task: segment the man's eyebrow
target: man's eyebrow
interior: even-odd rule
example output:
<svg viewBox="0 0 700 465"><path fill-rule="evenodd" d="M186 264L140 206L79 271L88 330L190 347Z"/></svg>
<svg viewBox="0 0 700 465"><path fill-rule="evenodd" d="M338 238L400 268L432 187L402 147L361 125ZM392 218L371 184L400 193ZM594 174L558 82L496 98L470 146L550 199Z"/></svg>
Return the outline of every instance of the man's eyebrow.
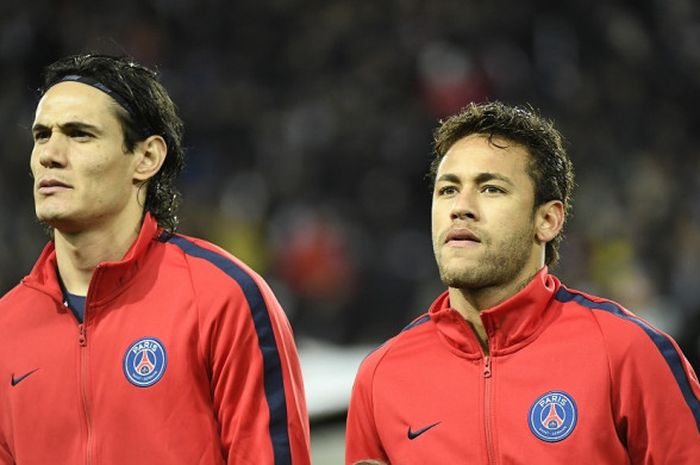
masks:
<svg viewBox="0 0 700 465"><path fill-rule="evenodd" d="M31 131L33 132L42 131L48 129L48 128L46 125L38 123L36 123L31 127Z"/></svg>
<svg viewBox="0 0 700 465"><path fill-rule="evenodd" d="M436 183L441 182L445 182L460 183L460 180L458 176L454 174L450 173L448 173L441 175L436 181Z"/></svg>
<svg viewBox="0 0 700 465"><path fill-rule="evenodd" d="M514 185L513 181L506 176L496 173L487 172L483 172L478 174L474 179L477 184L481 184L488 181L497 180L504 182L510 185ZM460 178L456 175L452 173L445 173L438 178L435 182L451 182L456 184L460 184L461 182Z"/></svg>
<svg viewBox="0 0 700 465"><path fill-rule="evenodd" d="M488 181L497 180L504 182L512 186L514 184L512 180L506 176L496 173L484 172L476 176L475 180L477 184L481 184Z"/></svg>
<svg viewBox="0 0 700 465"><path fill-rule="evenodd" d="M65 132L77 130L91 132L97 134L102 134L103 131L98 127L94 125L87 123L75 121L69 122L57 125L61 132ZM47 130L49 129L49 126L41 123L37 123L32 126L32 132Z"/></svg>

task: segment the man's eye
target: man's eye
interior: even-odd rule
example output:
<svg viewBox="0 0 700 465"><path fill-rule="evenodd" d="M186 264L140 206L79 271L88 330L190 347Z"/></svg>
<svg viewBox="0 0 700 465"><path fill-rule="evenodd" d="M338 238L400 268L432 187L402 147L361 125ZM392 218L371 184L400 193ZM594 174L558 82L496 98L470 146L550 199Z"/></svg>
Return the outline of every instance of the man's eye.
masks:
<svg viewBox="0 0 700 465"><path fill-rule="evenodd" d="M487 185L482 188L482 192L492 194L504 193L505 191L499 187L492 185Z"/></svg>
<svg viewBox="0 0 700 465"><path fill-rule="evenodd" d="M438 192L439 195L449 195L453 194L457 192L456 188L453 186L444 186L439 189Z"/></svg>
<svg viewBox="0 0 700 465"><path fill-rule="evenodd" d="M93 138L92 134L89 133L81 130L75 130L70 132L70 137L74 138L83 139Z"/></svg>
<svg viewBox="0 0 700 465"><path fill-rule="evenodd" d="M50 131L35 131L33 134L33 140L37 142L45 140L49 138L50 136Z"/></svg>

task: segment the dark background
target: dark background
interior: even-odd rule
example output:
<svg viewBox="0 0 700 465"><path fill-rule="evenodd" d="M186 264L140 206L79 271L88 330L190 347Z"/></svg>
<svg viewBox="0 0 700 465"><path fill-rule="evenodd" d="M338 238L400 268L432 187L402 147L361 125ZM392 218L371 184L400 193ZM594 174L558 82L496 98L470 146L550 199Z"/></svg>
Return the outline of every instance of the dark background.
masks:
<svg viewBox="0 0 700 465"><path fill-rule="evenodd" d="M180 231L214 241L242 258L268 280L286 309L298 335L341 344L375 343L390 336L423 311L441 289L432 255L429 226L430 189L424 177L431 157L431 134L439 119L469 102L498 99L511 104L529 103L554 120L562 132L577 170L577 192L559 267L554 271L570 286L616 300L676 337L694 366L700 366L700 291L700 141L698 135L700 91L700 16L693 0L528 2L499 0L271 1L161 0L124 2L3 1L0 10L0 293L10 289L30 268L47 238L34 219L29 171L30 131L41 67L64 55L87 51L127 54L159 70L185 120L189 162L179 185L184 195Z"/></svg>

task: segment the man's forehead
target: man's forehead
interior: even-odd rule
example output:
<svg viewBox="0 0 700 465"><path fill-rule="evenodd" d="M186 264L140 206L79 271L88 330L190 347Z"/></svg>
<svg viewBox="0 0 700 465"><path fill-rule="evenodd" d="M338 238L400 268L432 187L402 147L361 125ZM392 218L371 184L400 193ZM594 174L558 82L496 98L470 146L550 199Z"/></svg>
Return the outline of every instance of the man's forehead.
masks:
<svg viewBox="0 0 700 465"><path fill-rule="evenodd" d="M35 123L45 119L61 121L90 119L92 123L103 122L107 119L116 117L114 110L118 105L108 95L88 85L74 82L61 82L48 89L38 103L35 114Z"/></svg>
<svg viewBox="0 0 700 465"><path fill-rule="evenodd" d="M471 134L460 139L451 146L441 161L438 169L438 173L446 166L467 168L473 166L487 165L508 170L524 170L529 160L529 154L526 148L520 144L500 136L491 136L487 134Z"/></svg>
<svg viewBox="0 0 700 465"><path fill-rule="evenodd" d="M448 150L448 152L457 146L464 145L478 145L495 149L518 151L522 151L527 153L527 148L522 144L512 139L500 134L482 133L470 133L456 140Z"/></svg>

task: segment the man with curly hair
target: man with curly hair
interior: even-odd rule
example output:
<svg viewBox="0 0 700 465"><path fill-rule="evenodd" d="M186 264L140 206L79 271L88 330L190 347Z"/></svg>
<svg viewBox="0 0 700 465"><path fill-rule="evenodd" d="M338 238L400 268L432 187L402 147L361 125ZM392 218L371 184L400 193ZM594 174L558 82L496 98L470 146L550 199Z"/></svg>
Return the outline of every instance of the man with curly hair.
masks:
<svg viewBox="0 0 700 465"><path fill-rule="evenodd" d="M435 155L430 171L433 184L432 209L432 242L440 276L447 289L427 311L364 360L356 378L347 420L346 464L370 459L398 465L455 464L559 465L569 463L605 465L688 465L700 463L700 388L697 377L673 339L614 302L565 287L547 268L558 260L558 249L574 186L572 164L552 123L532 110L495 102L470 105L441 124L435 134Z"/></svg>
<svg viewBox="0 0 700 465"><path fill-rule="evenodd" d="M31 131L34 143L30 161L36 216L50 231L51 239L28 276L0 300L0 375L6 378L0 385L0 464L212 464L309 464L309 431L301 374L292 331L279 303L263 279L232 255L205 241L175 233L178 195L173 183L183 165L182 122L171 99L155 72L126 58L95 55L65 57L47 67Z"/></svg>

